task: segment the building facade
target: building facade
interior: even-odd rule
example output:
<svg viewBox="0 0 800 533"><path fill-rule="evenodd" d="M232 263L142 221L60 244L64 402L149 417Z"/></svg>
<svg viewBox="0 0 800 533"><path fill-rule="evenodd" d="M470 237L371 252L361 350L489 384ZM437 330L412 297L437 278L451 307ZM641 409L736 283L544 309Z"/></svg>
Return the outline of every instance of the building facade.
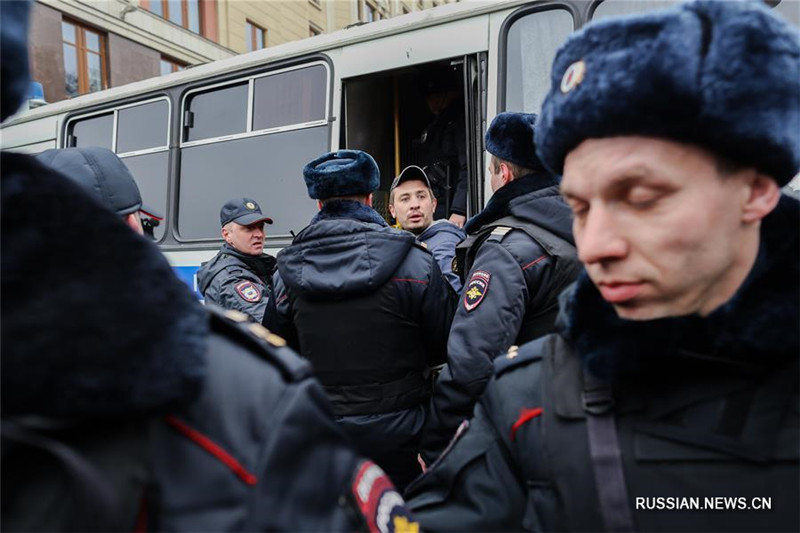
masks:
<svg viewBox="0 0 800 533"><path fill-rule="evenodd" d="M32 12L30 34L30 50L32 79L44 87L44 100L48 103L177 71L186 68L263 48L339 30L355 24L368 23L450 3L457 0L43 0L36 0Z"/></svg>

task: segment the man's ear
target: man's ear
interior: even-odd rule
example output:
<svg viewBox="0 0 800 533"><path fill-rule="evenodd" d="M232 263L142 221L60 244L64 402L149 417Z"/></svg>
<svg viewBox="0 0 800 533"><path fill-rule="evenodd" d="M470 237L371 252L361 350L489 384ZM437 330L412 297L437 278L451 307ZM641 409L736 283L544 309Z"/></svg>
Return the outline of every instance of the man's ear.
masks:
<svg viewBox="0 0 800 533"><path fill-rule="evenodd" d="M221 235L224 240L229 243L229 232L227 228L226 227L222 227L221 231Z"/></svg>
<svg viewBox="0 0 800 533"><path fill-rule="evenodd" d="M437 207L438 203L438 202L435 196L432 196L432 201L433 211L435 211Z"/></svg>
<svg viewBox="0 0 800 533"><path fill-rule="evenodd" d="M323 202L321 200L317 200L317 204L318 210L320 210L321 211L323 207Z"/></svg>
<svg viewBox="0 0 800 533"><path fill-rule="evenodd" d="M368 207L373 207L373 195L371 192L367 197L365 202Z"/></svg>
<svg viewBox="0 0 800 533"><path fill-rule="evenodd" d="M513 175L510 168L504 163L500 163L500 169L502 176L502 181L504 186L513 181Z"/></svg>
<svg viewBox="0 0 800 533"><path fill-rule="evenodd" d="M393 218L397 218L396 217L395 209L393 204L389 204L388 206L390 213Z"/></svg>
<svg viewBox="0 0 800 533"><path fill-rule="evenodd" d="M139 217L138 212L128 214L124 218L124 222L134 231L139 235L143 235L144 233L140 218Z"/></svg>
<svg viewBox="0 0 800 533"><path fill-rule="evenodd" d="M780 190L776 181L765 175L754 171L753 176L749 178L748 195L744 203L742 213L742 222L749 223L759 221L769 214L777 205L780 197Z"/></svg>

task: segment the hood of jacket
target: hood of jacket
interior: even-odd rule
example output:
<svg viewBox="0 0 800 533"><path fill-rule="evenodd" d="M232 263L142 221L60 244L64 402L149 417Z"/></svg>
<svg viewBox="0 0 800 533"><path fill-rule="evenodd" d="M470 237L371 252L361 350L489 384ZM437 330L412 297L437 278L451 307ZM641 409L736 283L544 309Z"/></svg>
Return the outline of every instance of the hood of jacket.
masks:
<svg viewBox="0 0 800 533"><path fill-rule="evenodd" d="M573 245L571 212L569 207L560 195L558 178L546 173L536 173L527 175L512 181L496 191L487 204L485 209L466 222L464 229L469 235L482 227L488 225L501 218L511 216L527 221L547 230Z"/></svg>
<svg viewBox="0 0 800 533"><path fill-rule="evenodd" d="M700 354L705 361L728 364L750 374L773 367L789 358L797 358L800 351L800 267L799 240L800 202L783 194L777 208L762 221L760 249L754 267L740 288L729 301L705 317L694 315L637 321L620 318L609 303L604 300L585 272L561 296L561 309L557 325L561 334L573 344L579 356L592 373L606 380L645 375L663 375L667 372L680 370L679 358L683 354Z"/></svg>
<svg viewBox="0 0 800 533"><path fill-rule="evenodd" d="M276 260L273 256L266 254L255 256L244 254L234 248L227 243L225 243L218 254L210 260L202 265L197 274L198 285L201 293L205 292L213 280L221 271L237 262L243 263L253 272L268 283L276 267Z"/></svg>
<svg viewBox="0 0 800 533"><path fill-rule="evenodd" d="M53 417L87 417L163 413L190 402L201 389L205 375L205 352L209 328L207 315L153 243L133 232L120 218L89 196L79 185L26 155L3 153L1 199L2 289L0 339L2 346L1 371L3 416L34 414Z"/></svg>
<svg viewBox="0 0 800 533"><path fill-rule="evenodd" d="M441 238L446 238L457 243L464 239L466 236L464 230L445 219L441 219L435 221L416 237L419 242L427 242L433 239L435 241Z"/></svg>
<svg viewBox="0 0 800 533"><path fill-rule="evenodd" d="M395 271L415 244L415 237L410 233L389 227L376 211L365 205L355 201L345 200L328 201L309 225L295 237L293 244L281 251L277 257L279 273L288 289L313 299L339 298L349 295L373 292L382 286Z"/></svg>

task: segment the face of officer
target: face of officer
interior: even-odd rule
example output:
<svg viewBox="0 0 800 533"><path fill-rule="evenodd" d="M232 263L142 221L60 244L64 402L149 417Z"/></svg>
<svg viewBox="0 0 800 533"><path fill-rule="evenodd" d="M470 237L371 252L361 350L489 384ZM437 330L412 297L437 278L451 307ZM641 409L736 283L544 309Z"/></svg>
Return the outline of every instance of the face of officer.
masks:
<svg viewBox="0 0 800 533"><path fill-rule="evenodd" d="M242 225L232 222L222 228L222 235L226 242L237 250L245 254L256 256L262 255L265 235L263 220L249 225Z"/></svg>
<svg viewBox="0 0 800 533"><path fill-rule="evenodd" d="M419 180L410 180L402 183L394 189L392 202L389 206L390 211L402 228L418 235L430 226L433 220L433 215L437 205L437 201L432 195L426 184Z"/></svg>
<svg viewBox="0 0 800 533"><path fill-rule="evenodd" d="M573 212L573 230L580 259L605 300L611 303L621 318L641 320L696 313L705 316L731 298L752 268L758 251L760 222L777 204L779 191L775 181L753 169L722 170L717 158L701 148L671 141L640 137L616 137L586 140L566 156L561 189Z"/></svg>

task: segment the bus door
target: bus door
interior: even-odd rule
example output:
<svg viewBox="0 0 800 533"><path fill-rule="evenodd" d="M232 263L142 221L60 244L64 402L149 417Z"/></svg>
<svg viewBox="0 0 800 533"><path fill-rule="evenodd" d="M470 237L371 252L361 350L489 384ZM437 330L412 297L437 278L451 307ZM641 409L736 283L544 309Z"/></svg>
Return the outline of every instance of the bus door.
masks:
<svg viewBox="0 0 800 533"><path fill-rule="evenodd" d="M407 165L429 166L430 154L426 153L426 136L436 116L428 106L425 86L432 77L441 77L452 81L457 96L454 102L459 114L457 123L463 134L458 136L464 147L468 176L468 216L480 210L482 198L481 187L483 160L482 138L485 127L486 105L486 54L476 54L351 78L343 80L343 94L341 115L344 119L340 132L340 147L363 150L374 156L381 172L381 187L373 196L373 205L388 221L392 222L388 207L388 194L392 180ZM451 176L448 185L454 188L456 176ZM437 178L429 168L428 173L432 181Z"/></svg>

